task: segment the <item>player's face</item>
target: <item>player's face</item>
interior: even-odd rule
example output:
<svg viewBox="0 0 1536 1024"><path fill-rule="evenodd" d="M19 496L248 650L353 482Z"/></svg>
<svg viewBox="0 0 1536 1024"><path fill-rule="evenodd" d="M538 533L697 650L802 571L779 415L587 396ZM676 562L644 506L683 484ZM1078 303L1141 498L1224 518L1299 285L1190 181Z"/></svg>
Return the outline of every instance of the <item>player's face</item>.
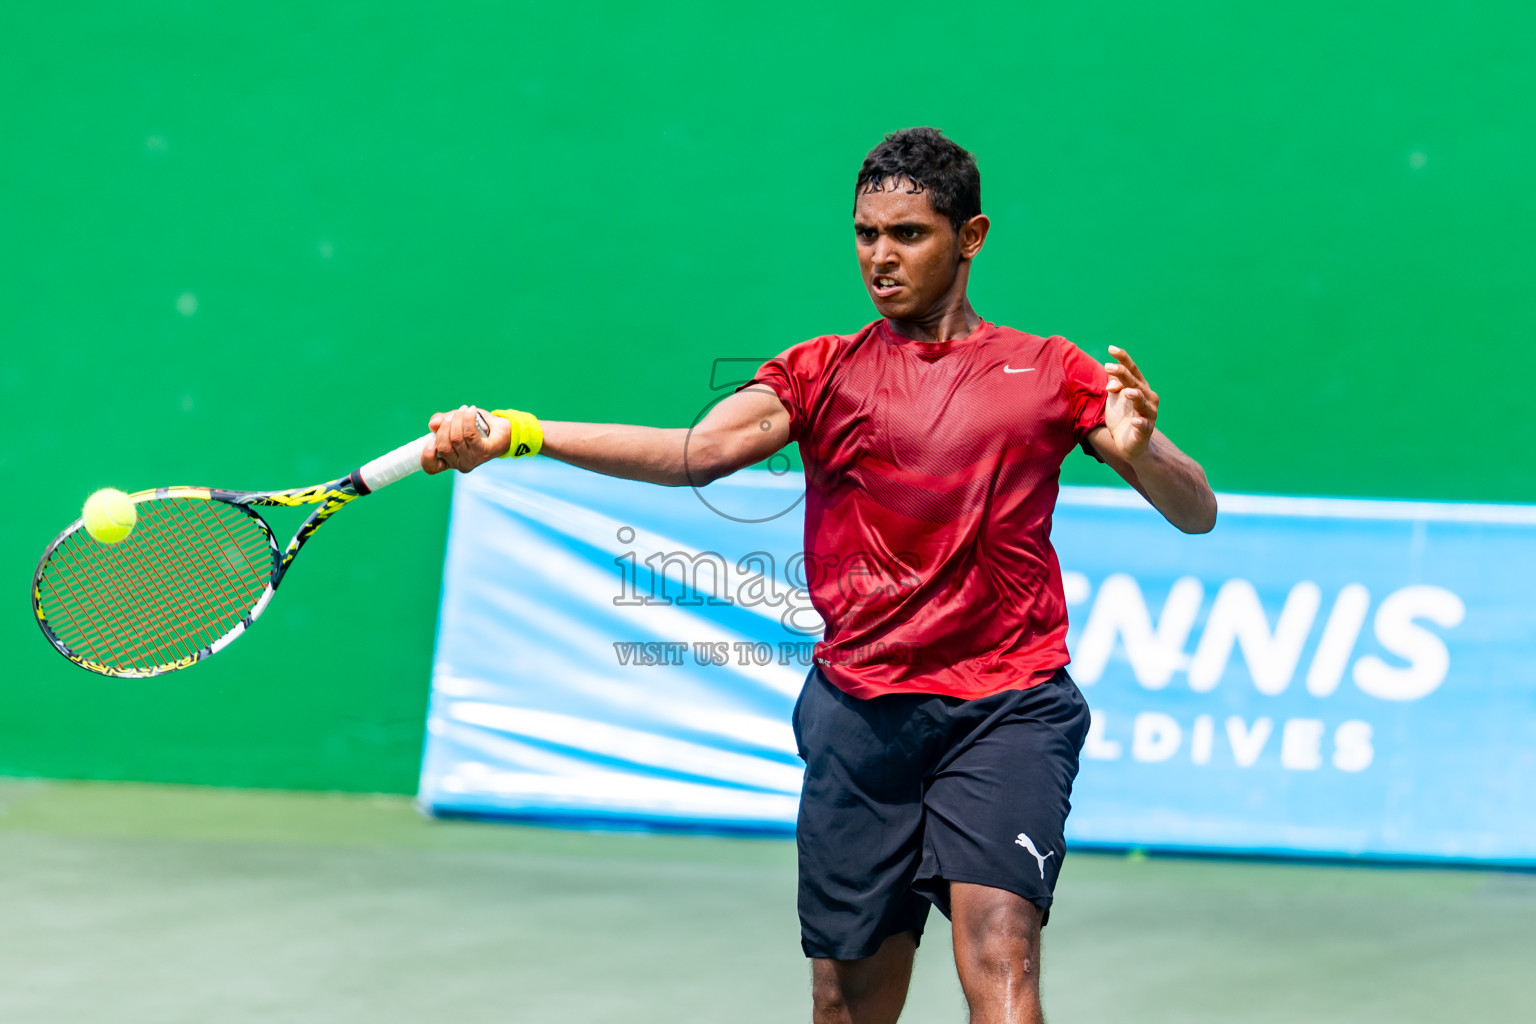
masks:
<svg viewBox="0 0 1536 1024"><path fill-rule="evenodd" d="M864 193L856 196L855 215L856 246L862 277L872 301L882 316L898 320L922 320L954 297L961 263L960 238L948 218L933 211L926 193L911 194L909 182L886 183L886 191Z"/></svg>

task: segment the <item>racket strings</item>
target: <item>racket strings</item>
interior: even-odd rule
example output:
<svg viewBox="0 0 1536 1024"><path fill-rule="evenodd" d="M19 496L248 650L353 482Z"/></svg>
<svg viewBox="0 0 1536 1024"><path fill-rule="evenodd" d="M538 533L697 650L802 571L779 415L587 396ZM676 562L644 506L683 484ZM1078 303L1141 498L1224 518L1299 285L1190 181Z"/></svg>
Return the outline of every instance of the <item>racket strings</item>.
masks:
<svg viewBox="0 0 1536 1024"><path fill-rule="evenodd" d="M57 569L57 577L69 587L71 597L78 602L90 602L93 589L98 589L119 601L127 598L126 583L121 573L112 566L102 567L93 550L82 550L83 561L60 559L56 565L51 560L50 567ZM56 629L61 626L72 627L75 633L87 635L104 649L114 646L122 647L128 643L123 634L124 622L104 617L82 619L78 616L67 620L52 622ZM96 584L93 588L93 570Z"/></svg>
<svg viewBox="0 0 1536 1024"><path fill-rule="evenodd" d="M103 584L101 593L111 601L122 621L106 623L113 634L110 649L122 663L143 667L193 654L208 644L207 627L216 626L212 640L239 621L249 603L231 585L239 585L217 558L213 559L198 524L207 514L188 521L186 514L173 506L170 510L179 513L173 530L161 530L161 545L143 545L137 566L129 558L115 558L113 549L93 545L82 549L87 557L71 568L78 589L83 576L87 584L93 576ZM144 520L161 528L152 511ZM181 544L164 544L174 536ZM98 640L102 631L99 623L95 632ZM152 607L159 615L145 614ZM216 575L207 571L210 565L217 571Z"/></svg>
<svg viewBox="0 0 1536 1024"><path fill-rule="evenodd" d="M51 626L64 642L72 648L78 647L81 637L87 637L98 645L106 645L112 642L119 642L119 634L113 627L111 620L85 619L70 617L50 622ZM47 599L50 592L55 599L51 606L56 609L61 606L59 587L66 588L70 602L86 601L89 588L79 577L73 564L62 561L56 569L45 576L42 585L50 588L44 594L43 606L45 613L49 613L50 603Z"/></svg>
<svg viewBox="0 0 1536 1024"><path fill-rule="evenodd" d="M173 508L181 517L189 543L173 552L174 560L167 568L171 571L167 578L176 582L174 597L182 614L194 614L204 617L236 611L243 612L250 602L244 602L240 577L230 571L235 568L222 545L217 553L212 550L209 536L201 520L188 518L185 508ZM189 589L185 584L192 580L199 563L199 555L204 562L210 560L223 571L224 577L216 587L201 592ZM249 568L250 562L236 544L235 548Z"/></svg>
<svg viewBox="0 0 1536 1024"><path fill-rule="evenodd" d="M132 579L128 574L128 563L124 560L114 560L105 556L106 546L97 545L82 550L87 560L70 568L78 583L87 589L93 573L102 583L104 589L120 606L131 604L136 600ZM157 633L153 630L145 630L138 636L123 641L119 632L114 638L123 650L141 650ZM186 612L185 603L161 596L168 610L178 613ZM107 627L117 632L118 623L108 620Z"/></svg>
<svg viewBox="0 0 1536 1024"><path fill-rule="evenodd" d="M79 646L80 635L96 642L78 653L103 661L102 653L110 652L116 664L130 665L153 664L155 654L169 647L176 657L196 650L196 637L180 627L187 622L208 619L208 602L198 602L175 572L187 569L185 557L170 565L153 557L157 553L151 546L137 552L144 564L135 567L130 559L94 544L82 544L74 560L60 560L60 578L67 579L77 606L64 610L76 613L70 616L76 637L66 638L71 630L63 629L66 645ZM115 609L111 615L79 615L82 606L98 612L104 607ZM145 615L146 607L151 601L160 613L158 619ZM149 587L135 585L135 570L151 583ZM66 624L55 619L56 633ZM144 516L146 525L152 521L151 515Z"/></svg>
<svg viewBox="0 0 1536 1024"><path fill-rule="evenodd" d="M177 557L171 564L163 563L153 568L167 571L163 579L166 585L159 599L169 614L157 623L148 624L131 640L121 648L129 661L136 663L152 663L153 657L161 651L169 649L174 659L196 651L192 638L175 631L175 626L188 620L206 620L224 609L214 603L214 594L201 595L187 587L183 578L175 574L195 570L195 566L187 557ZM99 553L96 567L104 570L103 577L111 580L115 598L132 600L131 581L124 577L121 566L101 566Z"/></svg>
<svg viewBox="0 0 1536 1024"><path fill-rule="evenodd" d="M227 621L228 629L241 619L260 591L250 595L239 576L229 571L234 568L226 550L214 551L206 524L207 516L190 516L187 506L209 503L182 503L168 507L178 517L183 544L156 552L161 558L154 568L166 588L165 600L174 614L143 633L132 652L136 660L151 660L162 651L168 651L175 657L185 657L208 645L195 636L176 632L174 626L190 621L212 622ZM199 573L211 564L217 569L221 578L202 578ZM251 561L241 553L248 568Z"/></svg>
<svg viewBox="0 0 1536 1024"><path fill-rule="evenodd" d="M40 603L47 623L65 647L82 658L122 668L150 668L197 654L238 626L262 594L271 576L273 557L270 535L260 521L223 502L177 498L138 503L139 522L128 538L116 545L97 544L83 529L70 534L51 555L39 580Z"/></svg>
<svg viewBox="0 0 1536 1024"><path fill-rule="evenodd" d="M98 604L103 597L121 607L133 604L131 583L124 571L125 562L118 560L103 560L97 547L82 544L76 558L52 559L49 567L56 570L56 577L69 587L70 597L79 605ZM59 611L70 612L76 609L66 606L51 611L50 624L67 644L82 654L80 640L85 637L96 644L95 650L127 651L136 646L132 634L124 635L124 629L133 627L130 619L105 616L60 615Z"/></svg>

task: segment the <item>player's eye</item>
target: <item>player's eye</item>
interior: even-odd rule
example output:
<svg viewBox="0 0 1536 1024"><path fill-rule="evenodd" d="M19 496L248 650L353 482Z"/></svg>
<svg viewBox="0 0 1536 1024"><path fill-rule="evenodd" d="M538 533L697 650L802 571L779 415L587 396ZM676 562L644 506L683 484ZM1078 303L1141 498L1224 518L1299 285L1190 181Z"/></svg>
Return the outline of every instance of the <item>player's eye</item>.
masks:
<svg viewBox="0 0 1536 1024"><path fill-rule="evenodd" d="M921 236L921 232L918 228L908 227L902 230L902 237L907 240L915 240Z"/></svg>

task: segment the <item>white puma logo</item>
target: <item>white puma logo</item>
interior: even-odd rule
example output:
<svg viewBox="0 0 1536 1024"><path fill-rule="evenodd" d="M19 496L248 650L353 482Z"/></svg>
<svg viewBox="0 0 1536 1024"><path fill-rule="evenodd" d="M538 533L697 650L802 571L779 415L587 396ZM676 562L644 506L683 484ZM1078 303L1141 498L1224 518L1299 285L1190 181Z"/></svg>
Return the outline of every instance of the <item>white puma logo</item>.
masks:
<svg viewBox="0 0 1536 1024"><path fill-rule="evenodd" d="M1017 836L1015 843L1023 848L1038 861L1041 880L1044 881L1044 871L1045 861L1054 854L1054 850L1043 855L1038 851L1030 837L1021 832Z"/></svg>

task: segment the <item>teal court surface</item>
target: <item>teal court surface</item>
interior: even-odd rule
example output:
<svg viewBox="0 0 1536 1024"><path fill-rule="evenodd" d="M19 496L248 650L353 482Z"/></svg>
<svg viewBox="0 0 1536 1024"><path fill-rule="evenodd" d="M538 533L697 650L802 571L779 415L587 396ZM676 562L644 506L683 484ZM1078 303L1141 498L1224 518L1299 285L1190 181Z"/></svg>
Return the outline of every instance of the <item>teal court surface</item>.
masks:
<svg viewBox="0 0 1536 1024"><path fill-rule="evenodd" d="M0 780L0 1020L10 1024L191 1024L391 1022L792 1022L808 1020L808 972L796 939L793 845L785 841L598 833L421 819L403 798ZM1536 960L1536 876L1493 872L1235 862L1075 853L1067 864L1044 949L1046 1007L1053 1023L1531 1021L1530 967ZM944 921L932 915L904 1022L964 1021Z"/></svg>

